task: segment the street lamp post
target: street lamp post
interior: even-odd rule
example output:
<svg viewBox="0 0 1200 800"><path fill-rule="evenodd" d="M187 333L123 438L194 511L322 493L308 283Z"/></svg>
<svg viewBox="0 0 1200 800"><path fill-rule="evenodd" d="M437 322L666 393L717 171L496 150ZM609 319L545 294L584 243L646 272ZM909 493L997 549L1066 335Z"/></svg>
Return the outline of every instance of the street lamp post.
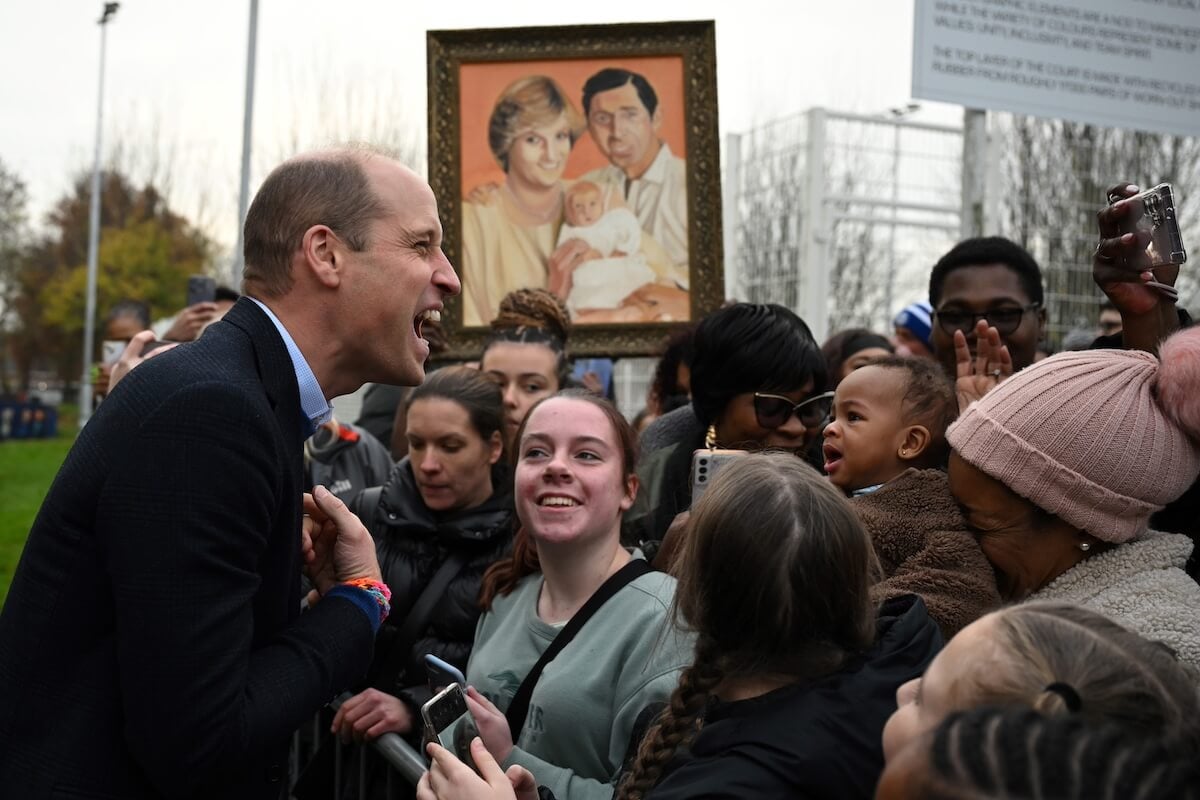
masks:
<svg viewBox="0 0 1200 800"><path fill-rule="evenodd" d="M256 60L258 0L250 0L250 10L247 57L243 137L238 213L237 240L231 267L231 287L239 287L244 266L243 244L244 223L248 208L254 91Z"/></svg>
<svg viewBox="0 0 1200 800"><path fill-rule="evenodd" d="M101 181L101 151L107 23L115 14L119 6L119 2L106 2L100 19L101 37L98 98L94 161L92 179L88 250L86 302L82 367L79 396L79 421L81 426L88 421L92 408L92 390L90 373L94 350L94 334L96 311L96 290L98 266L98 251L100 227Z"/></svg>

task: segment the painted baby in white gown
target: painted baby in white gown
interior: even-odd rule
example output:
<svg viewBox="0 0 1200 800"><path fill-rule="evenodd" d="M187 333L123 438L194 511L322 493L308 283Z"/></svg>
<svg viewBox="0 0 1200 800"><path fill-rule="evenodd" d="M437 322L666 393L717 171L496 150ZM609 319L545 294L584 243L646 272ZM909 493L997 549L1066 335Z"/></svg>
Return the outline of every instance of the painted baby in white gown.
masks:
<svg viewBox="0 0 1200 800"><path fill-rule="evenodd" d="M591 181L579 181L569 188L564 199L564 221L558 240L559 246L571 239L579 239L586 243L591 251L584 262L572 272L572 287L565 302L573 315L581 309L615 309L622 300L645 284L655 282L656 276L641 251L642 230L636 217L629 208L619 207L606 210L607 204L604 190Z"/></svg>

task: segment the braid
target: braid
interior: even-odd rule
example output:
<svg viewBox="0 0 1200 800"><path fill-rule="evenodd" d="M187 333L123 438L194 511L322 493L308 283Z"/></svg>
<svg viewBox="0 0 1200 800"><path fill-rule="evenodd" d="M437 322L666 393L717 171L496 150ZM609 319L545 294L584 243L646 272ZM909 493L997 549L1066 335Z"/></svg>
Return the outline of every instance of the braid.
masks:
<svg viewBox="0 0 1200 800"><path fill-rule="evenodd" d="M507 331L524 327L544 329L558 337L564 344L569 337L570 324L570 314L564 302L551 292L539 289L518 289L506 295L499 304L497 315L491 323L493 331Z"/></svg>
<svg viewBox="0 0 1200 800"><path fill-rule="evenodd" d="M958 797L1021 797L1036 800L1053 798L1065 800L1105 797L1122 798L1200 798L1199 775L1192 758L1173 756L1156 741L1133 736L1120 725L1093 723L1077 716L1047 718L1032 710L984 708L950 715L935 731L931 744L929 785L925 796L934 799Z"/></svg>
<svg viewBox="0 0 1200 800"><path fill-rule="evenodd" d="M495 342L507 342L541 344L550 348L557 356L559 388L564 387L569 374L567 345L571 328L570 314L564 302L554 294L544 289L518 289L507 294L501 299L496 317L490 322L492 330L484 344L483 353Z"/></svg>
<svg viewBox="0 0 1200 800"><path fill-rule="evenodd" d="M694 664L684 670L666 708L641 743L632 768L618 789L616 800L641 800L658 783L664 768L680 747L689 744L701 725L701 717L715 688L725 678L720 663L720 647L714 639L702 634L697 639Z"/></svg>

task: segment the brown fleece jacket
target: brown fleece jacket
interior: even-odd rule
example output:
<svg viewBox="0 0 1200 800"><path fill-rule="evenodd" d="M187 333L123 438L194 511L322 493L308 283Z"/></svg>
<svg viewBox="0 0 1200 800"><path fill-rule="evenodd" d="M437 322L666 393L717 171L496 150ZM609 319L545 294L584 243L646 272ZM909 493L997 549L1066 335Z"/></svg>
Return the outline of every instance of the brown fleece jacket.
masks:
<svg viewBox="0 0 1200 800"><path fill-rule="evenodd" d="M874 492L850 500L871 537L885 577L872 591L876 602L907 593L919 595L947 640L968 624L1001 604L993 570L975 539L967 529L964 518L949 490L946 475L942 471L909 469Z"/></svg>

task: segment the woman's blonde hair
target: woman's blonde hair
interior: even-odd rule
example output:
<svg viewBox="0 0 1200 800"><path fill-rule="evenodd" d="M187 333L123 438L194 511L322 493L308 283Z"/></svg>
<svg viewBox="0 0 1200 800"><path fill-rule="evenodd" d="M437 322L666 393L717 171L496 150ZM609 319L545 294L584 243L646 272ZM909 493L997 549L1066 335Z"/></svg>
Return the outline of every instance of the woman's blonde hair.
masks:
<svg viewBox="0 0 1200 800"><path fill-rule="evenodd" d="M571 146L576 142L586 128L585 120L577 109L568 99L564 90L554 79L540 75L532 75L520 79L508 85L499 96L489 119L488 136L489 146L498 164L504 171L508 172L508 157L512 144L521 132L535 126L552 123L564 114L569 128Z"/></svg>
<svg viewBox="0 0 1200 800"><path fill-rule="evenodd" d="M686 536L672 566L678 581L674 605L679 622L697 633L694 665L685 670L665 712L643 740L632 770L619 789L618 798L641 798L655 785L664 766L679 747L686 746L698 729L700 716L717 686L728 677L785 676L804 681L832 674L874 642L877 610L869 594L878 569L870 539L846 499L812 468L791 453L752 453L738 458L715 477L693 511Z"/></svg>
<svg viewBox="0 0 1200 800"><path fill-rule="evenodd" d="M1118 723L1132 734L1156 738L1169 748L1200 755L1200 675L1177 659L1167 645L1147 639L1095 611L1066 603L1035 602L1016 605L993 613L995 647L988 668L972 670L950 687L950 696L956 708L1023 705L1047 716L1074 714L1090 721Z"/></svg>

